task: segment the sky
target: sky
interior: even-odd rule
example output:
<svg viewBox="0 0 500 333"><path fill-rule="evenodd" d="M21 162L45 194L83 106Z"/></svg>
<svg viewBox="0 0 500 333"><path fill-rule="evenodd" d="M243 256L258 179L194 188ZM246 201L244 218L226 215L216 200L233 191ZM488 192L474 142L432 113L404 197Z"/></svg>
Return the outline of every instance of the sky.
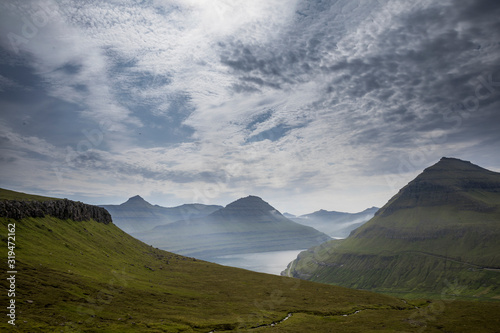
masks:
<svg viewBox="0 0 500 333"><path fill-rule="evenodd" d="M5 0L0 3L0 188L71 199L94 204L119 204L138 194L151 203L169 207L194 202L225 205L247 195L258 195L280 211L301 215L321 209L354 212L383 205L415 176L444 156L463 159L491 170L500 171L500 2L493 0L415 1L370 0L189 0L99 1L55 0L23 1Z"/></svg>

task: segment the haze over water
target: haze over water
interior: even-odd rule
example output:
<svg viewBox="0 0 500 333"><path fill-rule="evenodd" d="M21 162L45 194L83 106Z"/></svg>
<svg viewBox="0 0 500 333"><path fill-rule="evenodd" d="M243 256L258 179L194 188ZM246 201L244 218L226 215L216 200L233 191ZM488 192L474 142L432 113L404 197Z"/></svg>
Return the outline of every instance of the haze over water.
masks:
<svg viewBox="0 0 500 333"><path fill-rule="evenodd" d="M295 259L300 252L305 250L290 250L286 251L276 251L256 253L252 253L228 255L211 258L208 260L222 265L236 267L258 272L278 275L287 268L288 263Z"/></svg>

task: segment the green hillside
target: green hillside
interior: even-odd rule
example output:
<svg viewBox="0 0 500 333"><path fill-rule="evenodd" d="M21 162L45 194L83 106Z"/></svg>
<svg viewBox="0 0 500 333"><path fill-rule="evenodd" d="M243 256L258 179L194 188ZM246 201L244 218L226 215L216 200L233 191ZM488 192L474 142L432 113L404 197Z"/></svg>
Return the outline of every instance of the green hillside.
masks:
<svg viewBox="0 0 500 333"><path fill-rule="evenodd" d="M8 224L15 224L16 285L15 290L16 319L15 326L8 324L6 315L0 323L0 330L14 332L218 332L228 331L249 332L422 332L422 327L431 332L451 331L456 332L494 332L500 324L497 314L500 310L500 304L454 301L418 301L408 302L388 296L294 279L251 272L234 268L225 267L159 250L140 242L126 234L111 223L106 224L93 221L77 222L47 216L43 218L27 218L19 220L0 218L2 231L1 244L6 249ZM0 304L8 305L7 293L1 293ZM9 289L6 278L2 278L2 288Z"/></svg>
<svg viewBox="0 0 500 333"><path fill-rule="evenodd" d="M329 283L355 288L373 290L389 293L438 295L450 292L450 285L454 285L453 293L466 297L500 299L500 201L500 174L486 170L470 163L454 159L444 158L439 162L426 170L401 190L368 222L359 228L348 238L340 242L330 242L301 254L299 259L289 265L285 274L314 281Z"/></svg>
<svg viewBox="0 0 500 333"><path fill-rule="evenodd" d="M0 200L29 200L42 201L53 200L57 200L59 199L48 197L29 194L28 194L0 188Z"/></svg>

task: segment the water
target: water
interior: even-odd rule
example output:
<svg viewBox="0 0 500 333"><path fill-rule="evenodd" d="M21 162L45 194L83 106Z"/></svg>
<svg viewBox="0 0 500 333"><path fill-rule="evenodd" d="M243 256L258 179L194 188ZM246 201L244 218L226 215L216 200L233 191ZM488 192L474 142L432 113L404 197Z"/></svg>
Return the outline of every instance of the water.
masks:
<svg viewBox="0 0 500 333"><path fill-rule="evenodd" d="M291 250L287 251L277 251L254 253L239 254L219 256L208 260L222 265L236 267L258 272L279 275L282 271L286 269L287 265L296 258L298 254L305 250Z"/></svg>

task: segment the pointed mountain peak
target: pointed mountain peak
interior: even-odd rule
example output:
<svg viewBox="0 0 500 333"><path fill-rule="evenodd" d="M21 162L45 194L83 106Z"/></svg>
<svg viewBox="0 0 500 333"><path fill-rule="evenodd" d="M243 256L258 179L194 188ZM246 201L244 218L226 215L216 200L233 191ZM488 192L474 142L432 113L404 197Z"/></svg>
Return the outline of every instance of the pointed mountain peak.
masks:
<svg viewBox="0 0 500 333"><path fill-rule="evenodd" d="M487 209L487 205L477 194L483 192L496 192L500 191L500 173L495 172L485 169L470 162L454 158L443 158L437 163L427 168L413 180L404 187L381 209L376 214L386 216L398 210L416 207L434 206L434 207L447 205L456 207L462 210L471 210L478 211L483 209Z"/></svg>
<svg viewBox="0 0 500 333"><path fill-rule="evenodd" d="M127 202L147 202L139 195L135 195L137 196L130 197Z"/></svg>
<svg viewBox="0 0 500 333"><path fill-rule="evenodd" d="M439 162L430 167L425 169L424 172L428 170L487 170L474 164L469 161L466 161L455 158L442 157Z"/></svg>
<svg viewBox="0 0 500 333"><path fill-rule="evenodd" d="M439 162L427 168L412 181L429 181L436 182L442 185L458 185L462 183L464 179L468 179L483 178L495 174L494 172L483 168L468 161L461 160L456 158L451 158L443 157Z"/></svg>
<svg viewBox="0 0 500 333"><path fill-rule="evenodd" d="M473 164L469 161L459 160L461 159L450 157L442 157L437 163L430 167L437 167L455 169L462 169L477 168L482 169L482 168L478 166Z"/></svg>
<svg viewBox="0 0 500 333"><path fill-rule="evenodd" d="M141 196L137 195L128 199L125 203L124 203L120 205L133 206L152 206L151 204L144 200Z"/></svg>

